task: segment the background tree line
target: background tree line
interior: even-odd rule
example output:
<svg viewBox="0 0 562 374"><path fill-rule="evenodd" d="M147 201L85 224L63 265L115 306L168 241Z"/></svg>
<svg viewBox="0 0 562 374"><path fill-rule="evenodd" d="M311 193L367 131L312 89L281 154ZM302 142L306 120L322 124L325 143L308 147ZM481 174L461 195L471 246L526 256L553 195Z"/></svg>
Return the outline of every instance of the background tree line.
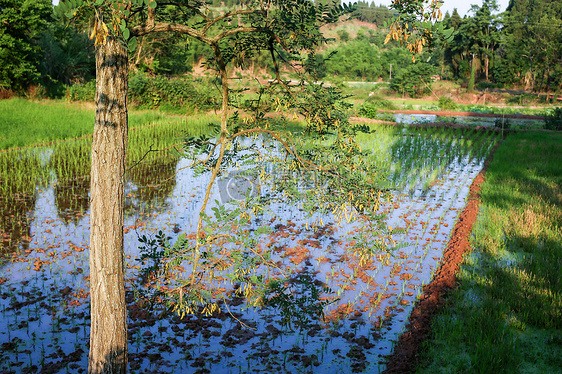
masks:
<svg viewBox="0 0 562 374"><path fill-rule="evenodd" d="M497 0L484 0L481 5L473 5L469 16L461 18L456 11L444 15L443 24L456 30L455 38L447 44L436 41L434 50L427 49L415 64L411 62L411 53L397 42L383 43L388 30L384 28L391 20L394 14L388 8L361 1L351 18L374 24L370 27L351 22L338 26L332 34L326 33L336 41L317 51L315 58L320 79L364 81L389 80L392 76L391 88L399 93L413 96L424 94L422 79L438 73L442 79L453 80L467 85L469 89L512 87L524 88L532 92L551 91L559 92L562 85L562 3L555 0L511 0L506 12L498 13ZM39 87L39 94L58 97L70 94L71 98L84 99L93 94L93 85L80 86L95 78L93 44L81 25L66 25L52 17L52 5L50 0L0 0L0 90L23 93L30 87ZM146 76L178 77L192 91L197 82L189 78L189 73L211 60L213 53L209 46L180 34L150 34L139 39L138 49L130 57L131 74L139 76L133 93L149 92ZM266 51L260 51L251 56L235 56L242 71L267 77L274 69ZM218 8L240 7L239 0L226 1L213 0L211 5ZM147 107L159 101L158 97L143 96L137 101ZM206 103L213 101L208 93L200 93ZM158 85L160 91L167 89L163 79ZM240 20L233 18L229 22L236 24Z"/></svg>
<svg viewBox="0 0 562 374"><path fill-rule="evenodd" d="M471 10L472 16L462 18L455 12L451 15L445 14L444 22L450 27L454 27L457 33L452 43L437 51L433 58L440 60L445 78L462 79L469 78L469 84L474 84L475 79L501 86L523 86L534 92L548 90L560 91L562 82L562 2L554 0L511 0L505 13L497 14L498 6L495 0L484 0L482 6L473 6Z"/></svg>

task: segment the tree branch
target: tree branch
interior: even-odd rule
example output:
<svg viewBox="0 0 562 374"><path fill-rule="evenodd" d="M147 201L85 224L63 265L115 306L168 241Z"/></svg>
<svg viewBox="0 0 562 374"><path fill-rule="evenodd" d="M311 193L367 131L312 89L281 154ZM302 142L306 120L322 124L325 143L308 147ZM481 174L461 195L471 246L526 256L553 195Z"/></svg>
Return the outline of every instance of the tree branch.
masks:
<svg viewBox="0 0 562 374"><path fill-rule="evenodd" d="M238 15L249 14L265 14L265 11L261 10L251 9L243 9L241 10L231 11L223 14L213 19L208 21L207 25L202 29L202 32L206 33L209 28L217 22L226 18L227 18Z"/></svg>

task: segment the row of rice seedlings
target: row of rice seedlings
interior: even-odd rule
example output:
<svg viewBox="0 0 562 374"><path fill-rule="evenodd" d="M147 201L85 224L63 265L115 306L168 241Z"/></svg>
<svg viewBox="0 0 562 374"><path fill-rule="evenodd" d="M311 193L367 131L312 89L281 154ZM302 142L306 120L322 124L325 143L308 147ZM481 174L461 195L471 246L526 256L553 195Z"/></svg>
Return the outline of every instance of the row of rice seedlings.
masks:
<svg viewBox="0 0 562 374"><path fill-rule="evenodd" d="M445 143L419 136L404 137L394 146L394 157L401 166L396 169L400 172L393 175L393 181L397 188L405 187L411 194L420 182L430 176L433 171L438 170L443 170L456 160L449 156L454 154L450 151L454 143L450 140Z"/></svg>
<svg viewBox="0 0 562 374"><path fill-rule="evenodd" d="M127 160L128 169L127 178L135 187L131 197L126 200L125 212L132 214L135 210L140 209L147 212L153 211L165 203L166 198L170 196L177 182L176 177L178 160L182 157L183 142L188 135L193 136L206 134L210 131L209 124L215 122L218 117L210 115L203 115L184 119L175 118L168 122L135 130L130 133Z"/></svg>
<svg viewBox="0 0 562 374"><path fill-rule="evenodd" d="M450 210L456 210L454 206L459 198L462 190L467 189L473 176L469 171L471 162L465 162L462 166L456 173L457 176L449 179L448 183L449 187L444 186L447 191L447 195L442 196L438 205L441 205L442 212L440 216L431 218L431 209L428 209L428 216L426 219L427 223L431 221L436 222L432 228L434 230L434 234L429 237L430 241L437 239L438 230L437 229L440 223L444 221L445 217ZM424 247L424 251L422 257L425 258L428 254L430 246L428 245ZM470 159L467 155L466 160ZM455 214L458 215L459 211ZM430 226L428 225L426 229Z"/></svg>
<svg viewBox="0 0 562 374"><path fill-rule="evenodd" d="M89 174L90 152L90 140L73 140L66 142L62 142L50 147L31 148L0 153L0 195L5 196L18 194L32 195L36 187L44 187L51 177L51 171L55 173L59 181L71 179ZM208 132L208 124L216 121L217 117L212 115L204 115L196 117L167 119L162 123L156 123L131 131L128 151L129 155L129 160L138 161L149 151L151 146L155 149L165 149L176 144L181 144L182 138L188 134L197 135ZM151 119L154 115L143 114ZM156 115L155 119L161 119L161 115Z"/></svg>
<svg viewBox="0 0 562 374"><path fill-rule="evenodd" d="M49 147L38 147L0 153L0 221L0 251L5 255L14 251L22 244L27 248L26 240L30 238L29 231L36 199L36 188L43 189L50 185L54 184L55 201L59 215L66 223L77 222L89 208L89 187L91 139L78 139L57 143ZM186 134L200 134L208 131L208 124L217 118L213 116L201 116L196 118L183 119L175 117L166 121L130 131L129 154L129 166L140 163L128 173L128 179L140 189L137 201L145 201L145 206L154 206L169 196L175 183L174 175L179 154L174 155L169 152L149 152L151 144L155 144L154 149L165 149L180 143ZM161 119L157 116L144 114L144 119Z"/></svg>
<svg viewBox="0 0 562 374"><path fill-rule="evenodd" d="M387 299L384 305L380 305L382 298L385 293L390 292L390 284L391 280L387 278L386 283L383 287L381 291L378 295L378 308L380 308L387 304L390 307L399 307L399 304L404 296L405 290L407 285L410 283L406 281L402 282L402 291L392 299ZM433 233L430 235L427 233L429 229L427 226L424 226L421 233L417 237L417 242L413 243L413 247L420 247L421 238L429 235L429 237L435 240L437 237L437 232ZM435 217L433 217L430 208L429 203L424 203L420 200L420 205L419 212L426 211L428 216L421 219L429 222L431 220L435 221ZM424 252L420 257L419 255L420 261L417 263L416 270L420 267L423 260L429 253L430 248L428 244L423 247ZM425 152L430 155L425 157L431 157L431 155L438 151L444 154L445 147L433 146L435 147L427 147L431 148L431 152ZM404 266L405 258L397 257L392 260L392 264L400 267ZM451 200L446 207L444 207L440 217L437 220L442 221L446 211L453 205L453 200ZM420 164L422 169L430 170L429 165L433 165L430 161L425 161ZM374 145L373 149L377 147L384 149L384 145L379 144L375 141L369 143L369 145ZM432 200L431 204L446 203L444 195L436 202ZM453 149L455 148L456 139L452 138L449 142ZM429 178L431 179L435 179L435 172L429 172ZM378 267L374 274L370 275L375 277L378 272L379 268ZM392 138L386 137L387 140L392 140ZM423 153L418 157L424 157ZM377 132L378 136L382 132ZM449 150L449 154L454 151ZM442 165L441 169L446 169ZM428 175L425 175L426 179ZM420 179L423 181L425 179ZM424 181L427 183L427 180Z"/></svg>
<svg viewBox="0 0 562 374"><path fill-rule="evenodd" d="M41 187L49 174L45 166L45 159L47 155L43 149L26 149L17 151L0 153L0 196L21 195L28 195L33 193L36 187Z"/></svg>
<svg viewBox="0 0 562 374"><path fill-rule="evenodd" d="M15 250L22 237L29 237L29 226L30 218L28 214L35 206L34 196L36 188L43 186L48 178L48 171L44 166L44 155L38 150L27 149L9 153L0 153L0 258L2 258Z"/></svg>
<svg viewBox="0 0 562 374"><path fill-rule="evenodd" d="M386 287L388 288L388 283ZM382 294L381 293L381 295L382 295Z"/></svg>
<svg viewBox="0 0 562 374"><path fill-rule="evenodd" d="M148 126L131 131L129 135L128 159L131 164L139 161L139 160L160 158L164 154L175 154L182 149L182 144L186 136L196 136L206 134L210 131L209 125L218 121L218 116L212 115L199 115L201 116L182 118L173 118L163 123L159 123L152 126Z"/></svg>
<svg viewBox="0 0 562 374"><path fill-rule="evenodd" d="M395 153L395 157L408 157L403 168L395 169L399 171L410 168L414 171L416 180L411 183L411 189L422 183L427 191L437 178L442 178L445 174L453 171L452 167L456 164L456 176L453 181L447 181L448 189L452 191L454 195L442 195L438 201L431 201L432 206L422 203L423 207L418 210L427 212L426 222L436 222L433 228L433 234L426 225L412 246L424 248L415 269L420 269L421 264L430 251L430 244L421 246L420 237L427 238L432 242L437 240L439 224L444 221L449 209L454 205L462 189L466 188L470 182L468 178L473 177L466 168L472 164L470 157L474 147L477 146L481 149L490 149L482 146L494 142L494 138L490 139L490 133L475 133L463 131L451 132L450 130L436 129L422 132L429 135L435 134L435 138L431 136L425 137L420 136L413 140L408 137L403 137L395 142L399 151ZM475 135L476 144L471 141L459 141L459 134L464 133L468 135ZM443 205L440 217L433 217L431 210L434 205ZM395 299L395 304L399 302L403 296L406 282L402 283L402 291ZM393 258L393 264L402 267L404 261L399 258ZM414 155L419 159L414 161L410 155ZM408 153L401 151L410 149Z"/></svg>
<svg viewBox="0 0 562 374"><path fill-rule="evenodd" d="M80 180L88 179L90 174L91 160L91 139L83 139L61 143L53 147L53 152L50 159L49 165L53 173L55 178L54 182L62 188L62 186L71 187Z"/></svg>
<svg viewBox="0 0 562 374"><path fill-rule="evenodd" d="M464 137L474 134L469 132L461 137L454 132L450 132L450 135L446 137L439 133L444 130L439 128L436 132L438 138L445 139L445 141L441 142L433 140L428 143L421 141L416 141L410 142L410 149L414 148L407 156L405 164L401 169L410 171L407 174L402 176L403 180L409 180L411 194L414 187L419 185L423 185L423 178L427 178L425 182L424 191L433 183L442 177L443 173L452 168L461 166L467 159L465 158L474 155L474 149L478 148L478 156L483 156L482 147L475 147L471 140ZM477 141L488 144L492 141L488 132L481 136L477 136ZM401 152L400 157L401 162L405 154ZM413 178L410 176L414 173Z"/></svg>

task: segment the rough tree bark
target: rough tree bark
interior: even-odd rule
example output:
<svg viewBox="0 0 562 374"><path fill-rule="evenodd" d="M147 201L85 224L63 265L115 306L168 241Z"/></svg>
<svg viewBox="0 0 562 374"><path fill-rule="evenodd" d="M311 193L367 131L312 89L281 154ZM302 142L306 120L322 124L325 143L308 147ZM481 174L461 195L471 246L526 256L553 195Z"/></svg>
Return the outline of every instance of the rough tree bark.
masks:
<svg viewBox="0 0 562 374"><path fill-rule="evenodd" d="M126 99L128 82L127 51L118 40L108 37L105 43L96 47L96 78L95 123L91 157L90 270L91 322L89 363L88 374L109 373L125 373L127 366L127 328L124 283L123 218L125 157L128 132L127 105Z"/></svg>
<svg viewBox="0 0 562 374"><path fill-rule="evenodd" d="M476 54L472 53L471 72L468 84L468 90L469 92L473 92L474 91L475 81L476 72L475 55Z"/></svg>

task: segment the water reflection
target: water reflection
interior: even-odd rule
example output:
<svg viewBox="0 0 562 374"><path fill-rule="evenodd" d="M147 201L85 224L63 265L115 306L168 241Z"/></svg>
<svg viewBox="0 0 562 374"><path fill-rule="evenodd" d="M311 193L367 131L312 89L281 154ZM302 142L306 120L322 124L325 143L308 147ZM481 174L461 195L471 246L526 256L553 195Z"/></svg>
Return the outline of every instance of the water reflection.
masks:
<svg viewBox="0 0 562 374"><path fill-rule="evenodd" d="M375 373L384 367L378 356L390 353L393 343L404 325L423 284L428 282L443 250L459 211L464 205L470 182L482 166L478 149L486 150L493 140L468 133L413 132L404 134L392 127L386 134L383 128L365 146L376 151L380 165L393 166L389 174L397 173L393 200L381 207L389 226L403 228L395 239L403 244L386 263L376 260L361 264L349 243L357 228L350 224L339 225L326 218L321 229L312 230L306 214L290 204L280 204L248 227L269 226L273 231L255 246L272 249L274 259L293 279L300 273L309 275L315 284L330 286L341 300L325 309L327 321L313 323L298 332L284 329L278 312L274 310L245 310L244 305L228 304L232 315L224 312L211 317L191 316L181 319L175 316L157 321L148 318L148 313L135 304L133 286L139 252L138 235L152 236L161 229L174 240L181 232L192 233L208 177L183 168L188 160L162 156L145 160L127 174L127 206L124 243L128 269L130 353L135 371L192 372L198 367L214 373L247 372L301 372L311 370L348 373L355 371ZM62 165L68 174L54 172L57 185L30 195L31 199L20 202L29 220L25 234L32 239L29 251L0 271L0 278L8 279L8 286L22 291L0 299L0 344L12 344L13 337L17 335L17 351L0 352L0 371L9 369L5 362L20 362L24 359L35 365L51 364L76 352L77 367L87 365L88 310L88 239L89 235L87 165L65 163L64 153L51 155L51 165ZM24 327L20 327L21 317L18 312L32 316ZM222 199L218 187L212 190L211 201ZM443 169L433 176L435 168Z"/></svg>
<svg viewBox="0 0 562 374"><path fill-rule="evenodd" d="M77 223L89 209L90 178L82 176L70 181L57 183L57 184L54 188L55 200L58 216L63 220L65 224L69 224L70 222Z"/></svg>
<svg viewBox="0 0 562 374"><path fill-rule="evenodd" d="M54 188L55 204L57 208L58 216L67 224L71 222L77 223L79 220L89 208L90 172L90 142L85 140L67 142L53 148L49 164L52 171L55 175L55 184Z"/></svg>
<svg viewBox="0 0 562 374"><path fill-rule="evenodd" d="M176 185L176 170L179 158L171 156L166 156L153 160L143 162L133 167L126 175L128 190L127 197L125 201L125 213L130 214L141 209L147 213L154 212L165 207L167 203L167 199L171 196Z"/></svg>
<svg viewBox="0 0 562 374"><path fill-rule="evenodd" d="M29 243L31 240L31 233L30 224L35 205L36 198L35 194L31 195L15 194L10 196L0 196L0 217L3 217L0 221L0 255L3 256L11 254L19 248L26 251L29 247Z"/></svg>
<svg viewBox="0 0 562 374"><path fill-rule="evenodd" d="M475 126L494 127L497 119L508 121L513 128L538 128L536 127L542 128L544 124L543 120L538 119L520 118L506 118L500 115L493 117L465 116L443 116L432 114L417 114L391 113L390 114L397 123L406 124L444 123L451 123L461 125ZM384 113L382 116L388 116L389 113Z"/></svg>
<svg viewBox="0 0 562 374"><path fill-rule="evenodd" d="M30 227L36 200L36 188L41 188L47 175L42 158L37 150L25 150L11 153L0 153L0 257L9 255L20 247L24 250L28 249L31 238Z"/></svg>

